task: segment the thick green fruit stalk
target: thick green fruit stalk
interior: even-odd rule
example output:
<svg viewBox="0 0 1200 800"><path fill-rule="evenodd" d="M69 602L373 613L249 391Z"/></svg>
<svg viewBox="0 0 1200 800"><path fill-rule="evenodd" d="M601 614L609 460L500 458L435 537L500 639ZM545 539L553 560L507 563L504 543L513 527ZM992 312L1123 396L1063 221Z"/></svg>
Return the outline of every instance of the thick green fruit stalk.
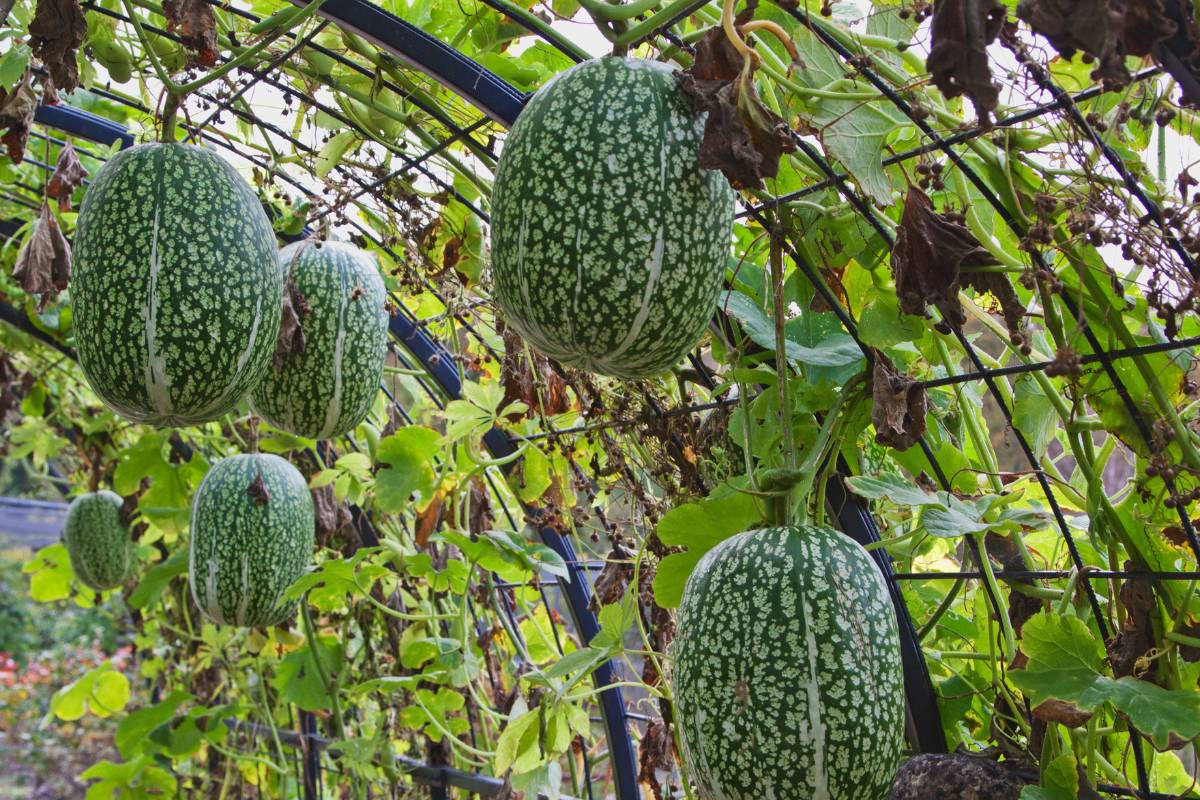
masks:
<svg viewBox="0 0 1200 800"><path fill-rule="evenodd" d="M62 537L67 549L71 565L76 577L85 585L97 591L104 591L119 587L130 577L136 564L135 548L130 529L122 519L121 510L124 499L110 490L78 495L69 505Z"/></svg>
<svg viewBox="0 0 1200 800"><path fill-rule="evenodd" d="M366 417L379 390L387 347L388 314L385 308L386 292L375 261L369 254L344 243L303 241L290 244L279 252L279 263L284 282L291 281L309 310L300 317L305 342L303 351L280 356L250 396L253 409L277 427L301 436L319 439L335 437L349 432Z"/></svg>
<svg viewBox="0 0 1200 800"><path fill-rule="evenodd" d="M216 419L232 409L261 378L270 362L280 323L281 283L272 228L254 192L229 164L208 150L189 145L155 143L122 150L104 165L87 191L78 216L71 295L79 361L92 388L108 406L130 420L162 426L188 425Z"/></svg>
<svg viewBox="0 0 1200 800"><path fill-rule="evenodd" d="M312 561L315 527L312 499L303 476L287 461L272 454L242 454L223 459L214 465L199 486L193 501L189 555L189 582L195 603L207 616L218 623L249 627L269 626L288 618L295 606L283 599L284 590L304 572Z"/></svg>
<svg viewBox="0 0 1200 800"><path fill-rule="evenodd" d="M505 141L494 184L491 227L495 294L509 323L534 346L560 362L610 376L632 379L650 376L672 367L699 341L714 310L731 244L733 192L720 173L702 169L697 158L705 120L686 105L670 66L638 59L602 58L578 64L548 82L526 106Z"/></svg>
<svg viewBox="0 0 1200 800"><path fill-rule="evenodd" d="M904 699L898 626L883 579L865 550L844 535L829 528L802 526L749 531L726 540L703 556L686 585L679 612L672 665L676 715L689 774L703 800L883 800L897 771L903 739Z"/></svg>

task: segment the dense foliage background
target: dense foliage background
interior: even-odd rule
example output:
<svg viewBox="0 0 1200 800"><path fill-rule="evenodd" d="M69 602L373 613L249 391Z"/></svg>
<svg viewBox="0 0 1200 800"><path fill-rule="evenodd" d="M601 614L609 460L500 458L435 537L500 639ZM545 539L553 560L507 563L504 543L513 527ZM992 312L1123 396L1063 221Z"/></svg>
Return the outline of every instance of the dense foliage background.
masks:
<svg viewBox="0 0 1200 800"><path fill-rule="evenodd" d="M743 191L720 320L691 362L658 379L626 384L558 367L506 332L490 299L485 215L503 129L453 92L354 34L275 2L21 0L0 6L0 122L8 155L0 160L0 218L18 222L0 250L0 298L33 324L0 328L5 493L62 499L99 486L137 497L141 574L122 590L97 596L74 581L62 545L50 545L0 576L0 750L42 782L65 737L98 734L82 776L92 796L302 797L303 769L289 732L310 711L324 740L325 785L354 798L404 779L404 757L507 777L513 792L604 796L612 776L590 673L611 658L632 711L646 796L683 796L672 745L668 674L673 608L700 553L762 518L757 480L798 452L818 467L811 516L827 518L825 478L841 473L849 490L869 503L921 639L948 748L984 752L1030 771L1025 799L1089 797L1093 785L1137 787L1139 757L1153 791L1197 798L1194 740L1200 733L1200 616L1193 503L1200 498L1200 412L1191 350L1199 340L1196 227L1194 22L1173 2L833 2L753 8L757 72L732 79L742 116L712 139L707 153ZM397 342L372 417L345 441L318 446L238 415L192 429L156 430L127 423L98 403L71 356L72 319L61 251L38 250L41 286L12 268L56 224L69 239L88 175L112 152L30 121L38 103L66 103L128 126L137 138L155 137L165 79L195 81L216 68L215 80L191 90L178 113L180 131L217 148L252 179L283 237L311 230L353 241L378 255L396 308L450 349L463 396L448 398ZM310 618L267 630L219 628L201 619L186 590L189 498L214 460L255 442L304 470L319 504L317 568L293 587ZM692 65L712 60L719 4L401 0L380 5L529 91L582 56L615 50ZM555 581L568 567L533 532L547 525L568 536L593 573L601 635L581 642ZM520 443L520 459L499 464L481 440L495 426ZM749 124L758 161L720 148ZM363 518L381 543L364 547Z"/></svg>

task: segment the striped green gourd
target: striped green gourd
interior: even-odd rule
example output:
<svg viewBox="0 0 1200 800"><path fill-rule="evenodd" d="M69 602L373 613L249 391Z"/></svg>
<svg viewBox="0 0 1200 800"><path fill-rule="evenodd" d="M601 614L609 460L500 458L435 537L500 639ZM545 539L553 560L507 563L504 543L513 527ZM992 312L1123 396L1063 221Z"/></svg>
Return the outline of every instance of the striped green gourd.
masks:
<svg viewBox="0 0 1200 800"><path fill-rule="evenodd" d="M866 552L843 534L825 527L801 526L750 531L726 540L703 556L686 585L678 615L672 665L677 720L689 773L702 800L881 800L889 791L898 767L903 735L904 700L898 626L882 576Z"/></svg>
<svg viewBox="0 0 1200 800"><path fill-rule="evenodd" d="M388 313L385 308L385 289L373 257L351 245L334 242L301 241L280 249L279 262L285 285L290 278L310 309L301 319L306 342L303 352L282 355L250 394L253 408L273 425L297 435L319 439L331 438L349 432L365 418L378 392L387 348Z"/></svg>
<svg viewBox="0 0 1200 800"><path fill-rule="evenodd" d="M72 500L68 508L62 537L67 549L70 563L75 575L84 584L98 592L120 587L133 572L136 563L135 548L130 529L122 519L121 511L123 503L122 497L110 491L99 491L78 496Z"/></svg>
<svg viewBox="0 0 1200 800"><path fill-rule="evenodd" d="M231 166L213 152L191 145L154 143L123 150L108 161L87 190L78 219L71 293L79 361L92 388L107 405L129 420L162 426L188 425L216 419L233 408L261 378L269 364L280 325L281 286L272 227L253 191Z"/></svg>
<svg viewBox="0 0 1200 800"><path fill-rule="evenodd" d="M274 625L290 616L295 604L283 600L283 592L311 563L315 531L314 512L311 496L303 477L290 463L273 454L241 454L219 460L204 478L194 497L190 524L189 581L195 604L211 619L222 624L250 627Z"/></svg>
<svg viewBox="0 0 1200 800"><path fill-rule="evenodd" d="M507 321L530 343L559 362L627 380L649 376L672 367L698 342L714 312L731 243L733 191L721 173L702 169L697 159L705 118L692 112L681 95L672 68L659 62L609 57L582 62L552 79L528 102L505 141L493 188L491 230L495 293Z"/></svg>

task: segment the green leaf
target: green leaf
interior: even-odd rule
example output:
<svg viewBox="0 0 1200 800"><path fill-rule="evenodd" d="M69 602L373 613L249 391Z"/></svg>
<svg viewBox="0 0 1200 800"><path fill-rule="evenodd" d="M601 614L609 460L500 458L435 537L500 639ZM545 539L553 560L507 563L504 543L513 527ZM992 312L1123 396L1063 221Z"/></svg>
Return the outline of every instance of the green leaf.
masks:
<svg viewBox="0 0 1200 800"><path fill-rule="evenodd" d="M60 542L43 548L36 553L34 557L21 568L24 573L31 574L30 583L30 595L36 602L48 602L64 599L70 596L73 573L65 544Z"/></svg>
<svg viewBox="0 0 1200 800"><path fill-rule="evenodd" d="M328 691L321 679L321 669L331 678L342 668L344 653L341 643L333 636L318 636L316 652L322 660L320 670L314 661L314 651L309 644L287 655L280 663L276 670L275 685L281 691L284 701L294 703L303 710L314 711L331 708Z"/></svg>
<svg viewBox="0 0 1200 800"><path fill-rule="evenodd" d="M865 102L857 100L822 100L816 107L810 121L812 125L821 129L819 135L823 143L832 155L841 161L864 192L881 205L892 206L893 187L882 164L884 146L891 135L911 123L892 104L884 102Z"/></svg>
<svg viewBox="0 0 1200 800"><path fill-rule="evenodd" d="M911 480L901 476L886 474L854 476L847 478L845 482L848 488L857 495L874 500L885 498L897 505L906 506L945 505L943 497L923 490Z"/></svg>
<svg viewBox="0 0 1200 800"><path fill-rule="evenodd" d="M10 48L0 59L0 91L10 92L24 74L31 56L31 50L27 44L22 43Z"/></svg>
<svg viewBox="0 0 1200 800"><path fill-rule="evenodd" d="M989 524L979 519L973 506L951 497L950 507L940 506L926 506L921 513L921 521L924 528L930 535L942 538L953 538L969 534L986 532L989 528Z"/></svg>
<svg viewBox="0 0 1200 800"><path fill-rule="evenodd" d="M859 320L858 335L864 343L876 348L883 349L905 342L916 341L922 338L928 328L927 322L918 317L901 313L896 296L889 292L878 292L863 310Z"/></svg>
<svg viewBox="0 0 1200 800"><path fill-rule="evenodd" d="M338 165L347 153L360 142L355 130L343 130L329 139L321 148L317 156L313 171L318 178L324 179L333 168Z"/></svg>
<svg viewBox="0 0 1200 800"><path fill-rule="evenodd" d="M191 694L181 689L176 689L158 703L130 713L119 723L115 734L114 741L123 759L128 760L135 755L136 749L153 730L173 719L179 706L193 699Z"/></svg>
<svg viewBox="0 0 1200 800"><path fill-rule="evenodd" d="M504 729L497 741L493 763L493 768L496 775L502 775L513 766L523 753L536 746L538 737L540 709L535 708L513 718Z"/></svg>
<svg viewBox="0 0 1200 800"><path fill-rule="evenodd" d="M110 662L106 661L55 693L51 700L49 710L42 722L43 727L53 718L68 721L78 720L89 712L98 717L107 717L122 710L130 699L130 685L128 679L114 668Z"/></svg>
<svg viewBox="0 0 1200 800"><path fill-rule="evenodd" d="M132 609L144 609L156 602L174 578L186 573L188 569L188 552L186 548L179 548L168 558L148 570L129 597L128 604Z"/></svg>
<svg viewBox="0 0 1200 800"><path fill-rule="evenodd" d="M848 334L839 331L829 333L814 347L805 346L790 338L785 338L785 354L790 361L806 366L835 367L847 366L863 361L863 351ZM753 341L771 352L775 352L775 339L773 323L756 301L738 291L726 291L723 296L721 308L741 323L746 333Z"/></svg>
<svg viewBox="0 0 1200 800"><path fill-rule="evenodd" d="M661 561L652 582L656 603L665 608L677 607L680 601L687 579L704 553L721 542L761 521L762 513L753 497L727 488L723 493L720 488L703 501L678 506L665 514L658 524L657 536L665 545L689 547L686 552L669 555Z"/></svg>
<svg viewBox="0 0 1200 800"><path fill-rule="evenodd" d="M414 426L403 428L381 440L378 447L378 462L386 466L376 474L375 492L380 508L387 512L398 512L412 508L411 495L417 495L417 505L432 500L435 476L433 461L440 437L438 432L427 428Z"/></svg>
<svg viewBox="0 0 1200 800"><path fill-rule="evenodd" d="M1093 710L1105 700L1101 671L1105 655L1103 646L1091 633L1084 622L1073 616L1063 616L1043 612L1036 615L1026 622L1022 629L1021 648L1029 660L1025 669L1011 671L1010 676L1014 684L1021 689L1035 706L1051 698L1073 703L1086 711Z"/></svg>
<svg viewBox="0 0 1200 800"><path fill-rule="evenodd" d="M1058 418L1053 406L1046 396L1041 386L1032 375L1022 375L1015 381L1013 413L1014 427L1023 433L1037 458L1041 459L1054 435L1058 424Z"/></svg>
<svg viewBox="0 0 1200 800"><path fill-rule="evenodd" d="M1190 690L1167 690L1149 682L1129 677L1125 677L1115 681L1106 680L1107 696L1116 708L1127 715L1134 726L1149 736L1156 747L1163 749L1169 745L1170 734L1175 733L1186 741L1200 736L1200 694Z"/></svg>

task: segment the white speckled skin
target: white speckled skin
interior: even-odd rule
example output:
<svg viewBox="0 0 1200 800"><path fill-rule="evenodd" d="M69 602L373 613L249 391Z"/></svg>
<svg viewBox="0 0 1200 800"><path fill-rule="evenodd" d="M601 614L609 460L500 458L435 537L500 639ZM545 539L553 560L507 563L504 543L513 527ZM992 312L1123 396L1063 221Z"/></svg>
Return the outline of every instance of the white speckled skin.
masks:
<svg viewBox="0 0 1200 800"><path fill-rule="evenodd" d="M903 742L904 699L898 627L884 582L867 553L853 541L833 529L806 526L752 531L732 537L704 555L689 579L680 605L672 666L677 718L690 775L702 800L883 800L892 785Z"/></svg>
<svg viewBox="0 0 1200 800"><path fill-rule="evenodd" d="M79 213L71 293L79 361L92 388L109 407L130 420L162 426L188 425L216 419L232 409L261 377L270 361L280 324L281 286L273 231L257 197L233 167L211 151L190 145L154 143L123 150L107 162L88 189Z"/></svg>
<svg viewBox="0 0 1200 800"><path fill-rule="evenodd" d="M289 274L311 310L301 319L306 341L304 352L285 355L279 368L272 366L251 394L252 408L275 426L301 436L323 439L339 436L353 429L366 417L379 390L387 347L388 314L385 308L385 289L373 256L345 243L301 241L288 245L279 251L281 275Z"/></svg>
<svg viewBox="0 0 1200 800"><path fill-rule="evenodd" d="M81 495L73 499L68 508L63 537L74 573L83 584L98 591L108 590L121 586L131 574L136 563L135 547L130 530L121 519L122 497L110 491L101 491Z"/></svg>
<svg viewBox="0 0 1200 800"><path fill-rule="evenodd" d="M189 582L195 603L209 617L218 623L249 627L273 625L290 616L295 604L283 601L283 591L310 566L316 530L312 500L303 476L286 460L271 454L243 454L224 458L213 465L194 495L190 527L189 558ZM247 491L260 474L270 500L259 504Z"/></svg>
<svg viewBox="0 0 1200 800"><path fill-rule="evenodd" d="M699 341L714 310L731 244L733 192L720 173L701 169L697 160L704 119L685 106L670 66L646 60L602 58L578 64L547 83L526 106L504 143L492 196L492 264L497 298L509 323L534 346L562 363L621 378L644 378L672 367Z"/></svg>

